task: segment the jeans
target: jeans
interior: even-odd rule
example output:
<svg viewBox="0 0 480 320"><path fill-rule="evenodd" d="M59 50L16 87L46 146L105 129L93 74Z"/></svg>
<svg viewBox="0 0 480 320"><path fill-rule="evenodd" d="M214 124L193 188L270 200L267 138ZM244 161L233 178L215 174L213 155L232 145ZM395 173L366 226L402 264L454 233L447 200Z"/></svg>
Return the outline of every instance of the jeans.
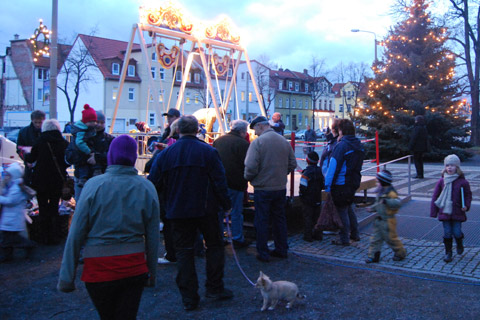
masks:
<svg viewBox="0 0 480 320"><path fill-rule="evenodd" d="M288 248L287 239L287 227L285 210L286 200L286 189L275 191L255 190L254 192L255 214L254 223L256 230L256 246L258 254L264 259L268 259L269 255L268 246L267 244L269 235L268 229L270 220L272 224L273 237L275 245L275 251L280 254L286 256Z"/></svg>
<svg viewBox="0 0 480 320"><path fill-rule="evenodd" d="M450 220L451 221L442 221L444 230L444 238L449 239L451 239L453 235L454 237L459 239L463 237L463 235L461 227L462 222L458 221L454 221Z"/></svg>
<svg viewBox="0 0 480 320"><path fill-rule="evenodd" d="M231 220L231 227L232 239L239 242L244 242L243 227L244 218L243 215L243 204L244 192L228 188L228 193L230 200L231 198L232 205L232 209L230 214ZM224 230L223 227L224 212L220 212L219 215L221 230L222 231Z"/></svg>
<svg viewBox="0 0 480 320"><path fill-rule="evenodd" d="M342 221L344 227L340 231L340 239L342 243L350 243L350 238L355 238L359 237L359 234L357 218L352 206L352 204L340 207L338 206L336 207Z"/></svg>
<svg viewBox="0 0 480 320"><path fill-rule="evenodd" d="M147 278L147 274L142 274L142 275L111 281L94 283L88 282L85 283L86 289L102 320L112 319L136 319L141 297Z"/></svg>
<svg viewBox="0 0 480 320"><path fill-rule="evenodd" d="M171 219L176 253L178 273L177 272L176 282L182 297L183 304L192 303L198 303L199 299L198 290L198 280L195 267L194 254L194 245L198 229L202 233L206 244L206 289L208 293L218 293L223 291L224 287L223 283L224 267L224 248L218 222L218 215L210 213L203 217L182 219Z"/></svg>

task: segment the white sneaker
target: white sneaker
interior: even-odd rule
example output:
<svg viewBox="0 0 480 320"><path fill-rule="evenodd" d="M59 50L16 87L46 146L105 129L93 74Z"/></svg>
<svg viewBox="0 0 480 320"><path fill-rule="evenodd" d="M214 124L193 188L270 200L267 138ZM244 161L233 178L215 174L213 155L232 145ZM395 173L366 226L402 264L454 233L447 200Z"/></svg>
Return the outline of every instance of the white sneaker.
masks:
<svg viewBox="0 0 480 320"><path fill-rule="evenodd" d="M163 257L160 258L159 257L157 263L160 264L172 264L176 262L173 262Z"/></svg>

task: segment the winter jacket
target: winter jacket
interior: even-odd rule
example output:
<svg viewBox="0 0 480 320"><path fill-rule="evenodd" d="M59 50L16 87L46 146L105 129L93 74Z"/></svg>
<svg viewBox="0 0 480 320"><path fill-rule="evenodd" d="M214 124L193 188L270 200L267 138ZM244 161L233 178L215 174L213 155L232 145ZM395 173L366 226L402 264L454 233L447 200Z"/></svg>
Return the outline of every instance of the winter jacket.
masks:
<svg viewBox="0 0 480 320"><path fill-rule="evenodd" d="M93 146L93 142L91 138L95 136L96 132L94 127L89 127L81 121L77 121L72 127L72 132L71 130L72 137L78 150L85 155L89 156L92 151Z"/></svg>
<svg viewBox="0 0 480 320"><path fill-rule="evenodd" d="M409 150L413 151L414 152L428 152L428 133L425 125L421 123L416 123L414 126L413 132L409 145Z"/></svg>
<svg viewBox="0 0 480 320"><path fill-rule="evenodd" d="M300 180L299 193L300 198L302 201L304 203L311 206L320 206L322 198L322 190L324 187L324 178L322 173L321 168L315 165L309 165L302 171L302 175Z"/></svg>
<svg viewBox="0 0 480 320"><path fill-rule="evenodd" d="M68 145L68 143L63 137L59 130L55 130L42 132L38 140L32 148L31 152L25 156L25 160L30 163L36 162L32 176L32 187L38 192L47 192L51 194L60 194L63 186L63 182L66 175L66 171L68 165L65 161L65 151ZM53 157L55 157L59 167L57 170ZM49 144L53 152L53 156L48 146Z"/></svg>
<svg viewBox="0 0 480 320"><path fill-rule="evenodd" d="M150 171L148 179L154 183L160 196L161 205L166 209L166 219L180 219L202 217L208 214L218 214L220 208L226 211L231 208L224 168L217 151L206 143L193 136L187 135L180 138L176 143L161 151L155 159Z"/></svg>
<svg viewBox="0 0 480 320"><path fill-rule="evenodd" d="M147 265L150 275L155 277L157 265L159 236L159 205L157 193L152 183L140 176L135 168L121 165L111 165L107 169L105 174L94 177L87 181L82 191L82 195L77 205L65 246L60 272L58 288L63 289L75 289L74 282L81 249L84 245L84 258L120 256L134 253L145 252Z"/></svg>
<svg viewBox="0 0 480 320"><path fill-rule="evenodd" d="M466 212L462 211L462 205L461 188L463 188L464 194L464 202L468 212L471 205L472 195L469 183L464 177L465 176L461 176L452 182L452 199L453 205L451 214L444 214L442 209L438 208L434 203L440 195L443 189L444 185L444 179L442 178L438 181L433 192L431 204L430 217L438 217L440 221L458 221L462 222L467 221Z"/></svg>
<svg viewBox="0 0 480 320"><path fill-rule="evenodd" d="M271 129L267 129L256 139L250 144L245 161L245 167L244 178L251 183L255 190L276 191L286 189L287 177L289 173L294 171L297 165L294 153L292 148L286 139L276 133Z"/></svg>
<svg viewBox="0 0 480 320"><path fill-rule="evenodd" d="M248 184L243 175L245 167L244 161L249 147L249 143L235 131L232 131L220 137L213 142L213 147L217 149L226 173L228 188L240 191L246 191Z"/></svg>
<svg viewBox="0 0 480 320"><path fill-rule="evenodd" d="M332 153L325 178L325 191L330 192L331 187L335 185L346 186L351 190L356 191L360 185L361 181L361 173L364 157L364 151L359 139L352 135L347 135L342 137L335 147Z"/></svg>
<svg viewBox="0 0 480 320"><path fill-rule="evenodd" d="M25 215L26 201L29 197L22 189L20 185L23 182L22 177L23 173L20 166L9 166L6 170L11 176L11 180L8 185L5 186L1 196L0 197L0 204L2 208L0 212L0 230L5 231L21 231L25 229Z"/></svg>
<svg viewBox="0 0 480 320"><path fill-rule="evenodd" d="M107 165L107 155L110 145L114 138L114 136L110 135L103 130L97 132L93 139L93 148L95 155L96 166L102 166L102 172L105 172Z"/></svg>
<svg viewBox="0 0 480 320"><path fill-rule="evenodd" d="M22 128L19 132L17 140L17 152L22 158L23 160L23 151L18 147L25 146L33 146L35 143L39 138L41 133L41 129L37 129L33 126L33 122L29 126Z"/></svg>
<svg viewBox="0 0 480 320"><path fill-rule="evenodd" d="M330 160L331 155L337 143L337 137L332 137L334 136L330 134L331 138L329 139L327 144L324 148L320 159L320 168L321 166L323 176L325 177L327 172L328 167Z"/></svg>
<svg viewBox="0 0 480 320"><path fill-rule="evenodd" d="M270 120L269 123L272 129L277 133L283 136L285 128L285 125L282 120L277 121L279 122L275 122L272 120Z"/></svg>
<svg viewBox="0 0 480 320"><path fill-rule="evenodd" d="M389 219L394 217L394 216L398 211L401 206L401 201L398 196L397 192L393 186L388 186L384 187L381 187L376 197L375 203L371 207L372 211L377 212L378 216L383 220Z"/></svg>
<svg viewBox="0 0 480 320"><path fill-rule="evenodd" d="M317 139L317 138L316 134L314 130L310 129L305 131L305 141L311 142L315 142Z"/></svg>

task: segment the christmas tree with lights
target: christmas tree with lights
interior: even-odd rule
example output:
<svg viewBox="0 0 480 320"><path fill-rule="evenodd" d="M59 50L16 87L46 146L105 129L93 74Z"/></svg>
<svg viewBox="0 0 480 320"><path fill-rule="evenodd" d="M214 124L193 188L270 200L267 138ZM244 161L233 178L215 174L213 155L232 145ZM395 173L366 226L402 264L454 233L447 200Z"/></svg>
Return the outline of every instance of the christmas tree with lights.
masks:
<svg viewBox="0 0 480 320"><path fill-rule="evenodd" d="M368 135L373 135L375 131L379 131L381 159L393 159L409 154L408 144L416 115L423 115L426 121L431 150L425 157L434 160L438 160L453 152L464 158L469 155L460 149L466 146L460 137L465 137L465 118L459 115L459 110L462 106L462 100L457 98L458 89L454 73L455 63L454 56L445 45L448 30L434 25L427 12L428 5L425 0L413 0L411 6L406 8L409 17L395 25L381 44L385 49L382 60L373 64L374 78L368 80L368 96L365 100L368 107L358 110L356 119L364 128L368 128ZM373 154L373 146L367 146L367 154Z"/></svg>

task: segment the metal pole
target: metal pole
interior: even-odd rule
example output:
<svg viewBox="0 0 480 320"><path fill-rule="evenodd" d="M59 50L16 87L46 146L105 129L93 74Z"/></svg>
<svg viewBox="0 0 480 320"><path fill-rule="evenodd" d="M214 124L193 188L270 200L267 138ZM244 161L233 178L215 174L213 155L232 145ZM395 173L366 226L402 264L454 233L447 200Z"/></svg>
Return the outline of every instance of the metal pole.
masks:
<svg viewBox="0 0 480 320"><path fill-rule="evenodd" d="M57 119L57 62L58 58L57 55L58 49L57 45L58 33L58 0L52 0L52 34L50 52L50 87L49 110L49 119Z"/></svg>

